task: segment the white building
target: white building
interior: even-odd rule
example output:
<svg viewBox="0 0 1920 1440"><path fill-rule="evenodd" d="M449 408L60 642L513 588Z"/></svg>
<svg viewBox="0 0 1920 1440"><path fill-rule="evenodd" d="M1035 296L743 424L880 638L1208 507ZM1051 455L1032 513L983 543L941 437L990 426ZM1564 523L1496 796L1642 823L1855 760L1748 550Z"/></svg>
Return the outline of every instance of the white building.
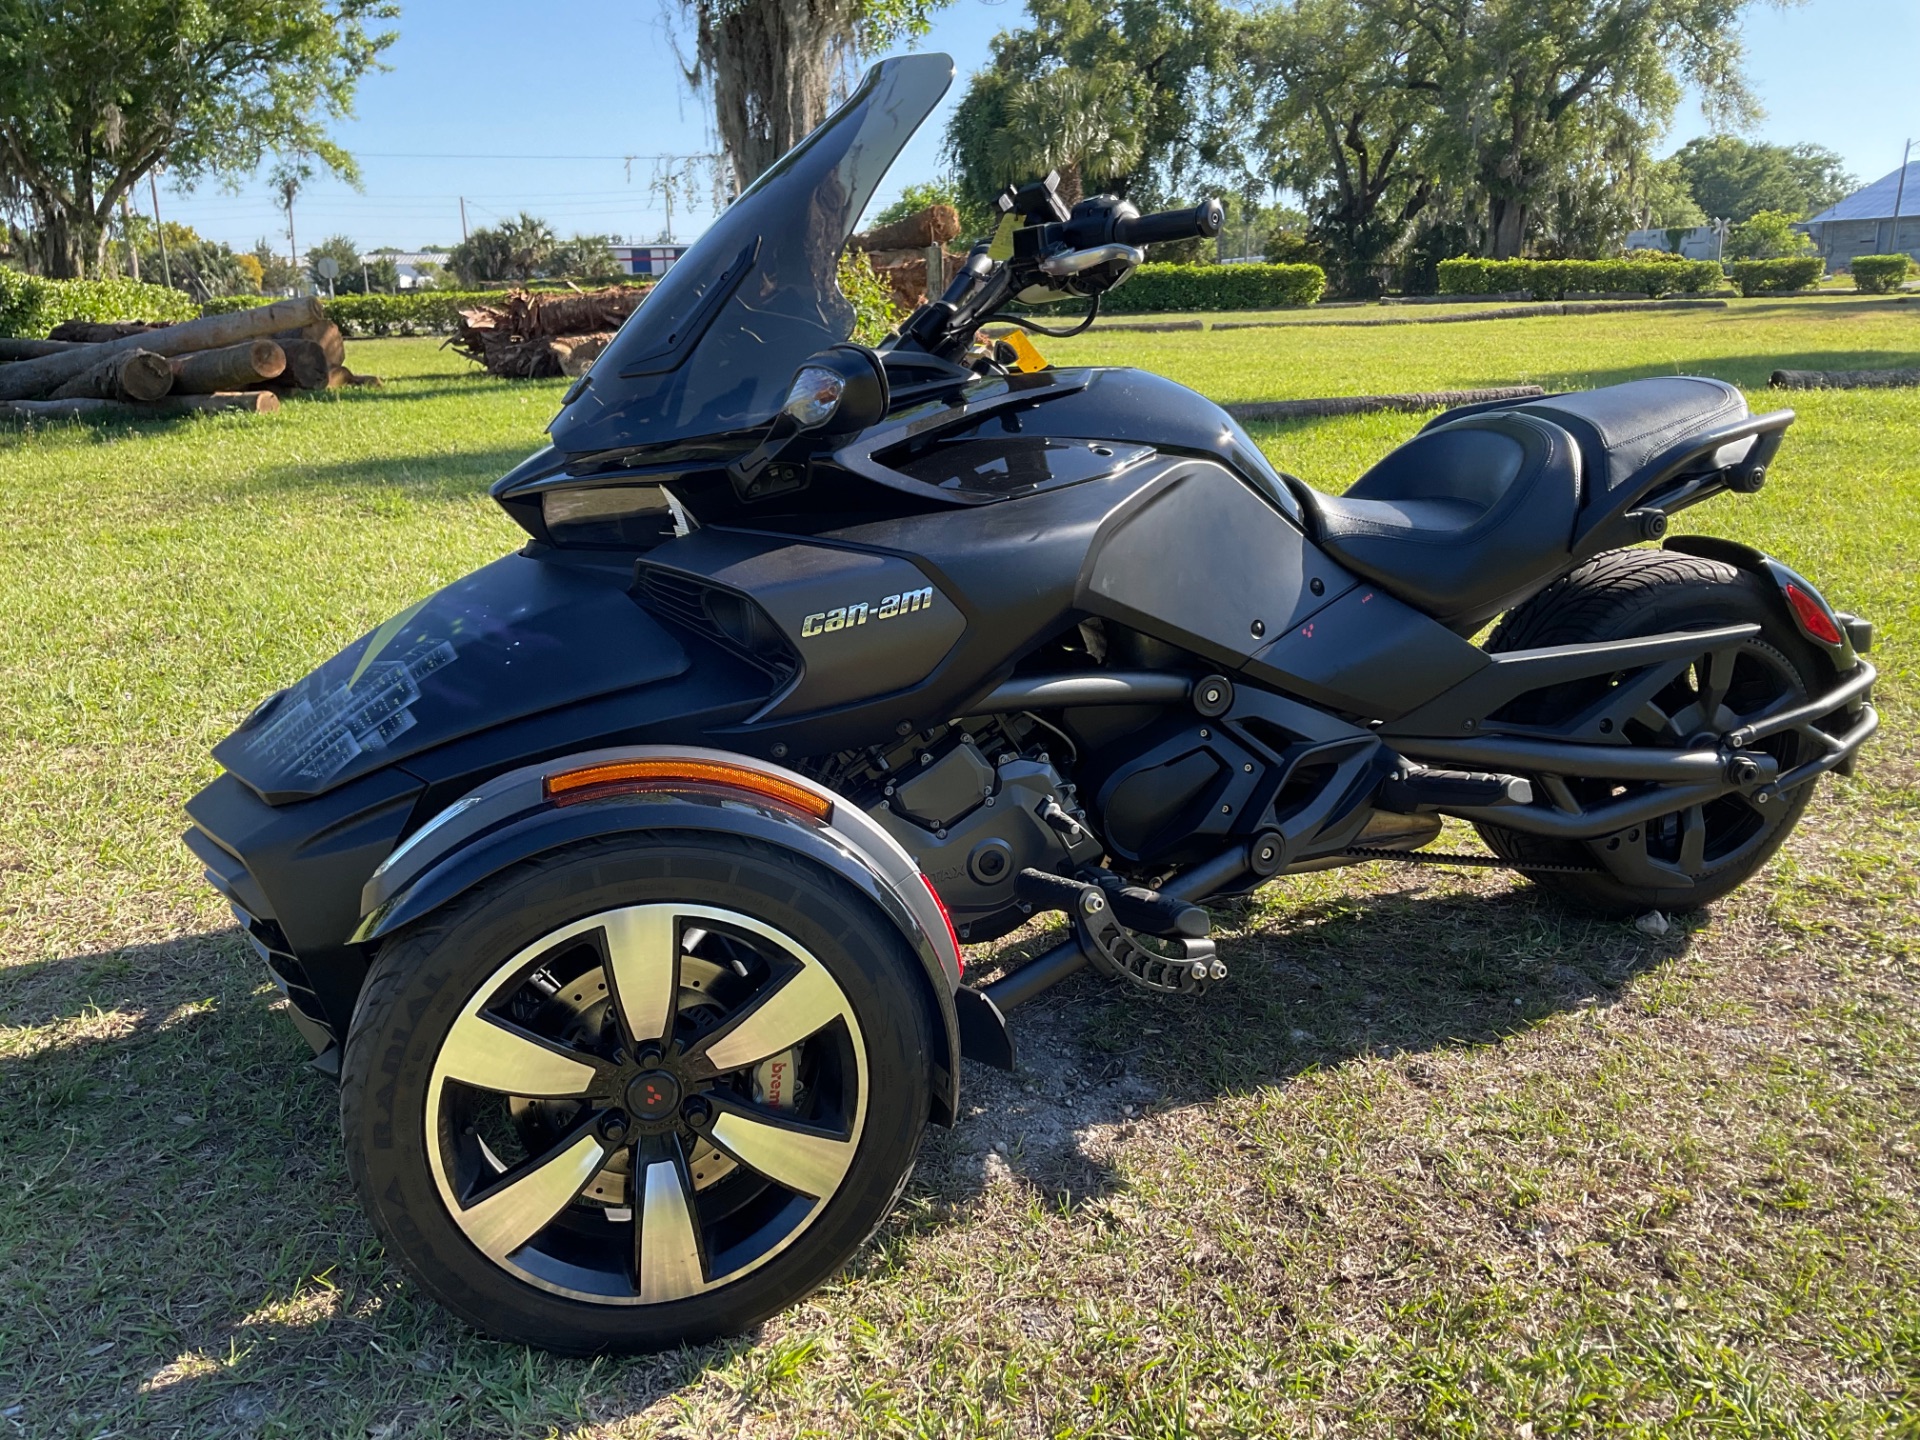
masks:
<svg viewBox="0 0 1920 1440"><path fill-rule="evenodd" d="M1890 254L1901 249L1920 260L1920 161L1912 161L1903 170L1895 170L1799 225L1812 237L1830 271L1849 269L1853 259L1861 255Z"/></svg>

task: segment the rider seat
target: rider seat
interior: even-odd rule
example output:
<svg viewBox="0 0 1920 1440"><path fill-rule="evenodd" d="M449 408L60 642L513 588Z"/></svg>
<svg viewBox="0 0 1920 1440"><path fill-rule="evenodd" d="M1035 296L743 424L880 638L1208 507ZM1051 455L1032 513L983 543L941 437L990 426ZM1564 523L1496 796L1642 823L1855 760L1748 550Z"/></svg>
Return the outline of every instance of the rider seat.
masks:
<svg viewBox="0 0 1920 1440"><path fill-rule="evenodd" d="M1748 413L1743 393L1725 381L1672 375L1532 400L1466 407L1441 415L1337 497L1296 485L1318 542L1351 570L1460 631L1475 628L1562 571L1591 532L1638 504L1677 454Z"/></svg>
<svg viewBox="0 0 1920 1440"><path fill-rule="evenodd" d="M1390 453L1338 497L1296 485L1308 512L1314 539L1347 568L1454 628L1473 627L1501 611L1568 562L1581 495L1581 451L1568 431L1542 417L1502 410L1469 415L1425 431Z"/></svg>

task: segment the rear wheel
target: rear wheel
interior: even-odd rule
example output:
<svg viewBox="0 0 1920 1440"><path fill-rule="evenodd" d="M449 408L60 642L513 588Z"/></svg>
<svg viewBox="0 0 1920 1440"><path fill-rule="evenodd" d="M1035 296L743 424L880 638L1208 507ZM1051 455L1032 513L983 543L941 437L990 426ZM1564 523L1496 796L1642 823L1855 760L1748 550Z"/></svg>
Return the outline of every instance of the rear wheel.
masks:
<svg viewBox="0 0 1920 1440"><path fill-rule="evenodd" d="M1815 692L1824 661L1781 613L1757 577L1721 562L1670 552L1624 550L1597 556L1508 616L1492 635L1487 648L1494 652L1609 641L1748 623L1760 625L1760 635L1736 647L1706 651L1641 708L1623 732L1638 747L1680 749L1706 743L1764 711ZM1805 785L1765 806L1736 793L1685 808L1597 841L1561 842L1481 823L1479 832L1497 856L1527 865L1597 866L1598 874L1533 873L1535 884L1604 915L1701 907L1726 895L1757 872L1785 840L1808 803L1814 786ZM1526 696L1509 714L1517 722L1552 725L1575 717L1603 695L1612 681L1603 677ZM1809 741L1792 732L1759 742L1784 772L1811 756ZM1569 780L1571 795L1583 805L1602 803L1628 787L1617 781Z"/></svg>
<svg viewBox="0 0 1920 1440"><path fill-rule="evenodd" d="M888 922L841 882L783 851L725 837L688 835L589 844L506 872L381 951L357 1009L343 1064L342 1116L349 1166L364 1205L391 1252L436 1299L481 1329L512 1340L568 1352L650 1349L739 1331L793 1303L835 1273L880 1222L904 1183L929 1109L929 1044L915 960Z"/></svg>

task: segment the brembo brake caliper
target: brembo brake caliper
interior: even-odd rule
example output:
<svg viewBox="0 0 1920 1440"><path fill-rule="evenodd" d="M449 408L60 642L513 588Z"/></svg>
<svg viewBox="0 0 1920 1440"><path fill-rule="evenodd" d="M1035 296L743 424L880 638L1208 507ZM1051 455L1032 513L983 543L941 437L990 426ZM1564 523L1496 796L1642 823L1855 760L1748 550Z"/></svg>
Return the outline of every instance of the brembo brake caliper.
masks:
<svg viewBox="0 0 1920 1440"><path fill-rule="evenodd" d="M1069 879L1029 867L1018 876L1015 889L1022 900L1036 908L1066 912L1074 927L1077 941L1097 970L1151 993L1201 995L1209 983L1226 978L1227 970L1206 934L1209 924L1204 910L1150 890L1125 886L1118 876L1104 876L1097 882ZM1141 945L1136 930L1152 934L1170 946L1173 953L1163 954ZM1136 928L1130 928L1115 911L1125 914Z"/></svg>

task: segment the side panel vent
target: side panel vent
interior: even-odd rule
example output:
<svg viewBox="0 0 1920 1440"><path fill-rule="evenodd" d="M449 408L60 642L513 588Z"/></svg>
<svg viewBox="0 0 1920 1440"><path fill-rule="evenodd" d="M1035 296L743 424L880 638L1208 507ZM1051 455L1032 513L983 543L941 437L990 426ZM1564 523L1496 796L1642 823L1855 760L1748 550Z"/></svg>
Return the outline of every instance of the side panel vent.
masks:
<svg viewBox="0 0 1920 1440"><path fill-rule="evenodd" d="M647 608L662 619L685 628L758 667L782 684L792 680L800 668L800 657L772 619L760 606L741 594L643 561L637 567L638 597Z"/></svg>

